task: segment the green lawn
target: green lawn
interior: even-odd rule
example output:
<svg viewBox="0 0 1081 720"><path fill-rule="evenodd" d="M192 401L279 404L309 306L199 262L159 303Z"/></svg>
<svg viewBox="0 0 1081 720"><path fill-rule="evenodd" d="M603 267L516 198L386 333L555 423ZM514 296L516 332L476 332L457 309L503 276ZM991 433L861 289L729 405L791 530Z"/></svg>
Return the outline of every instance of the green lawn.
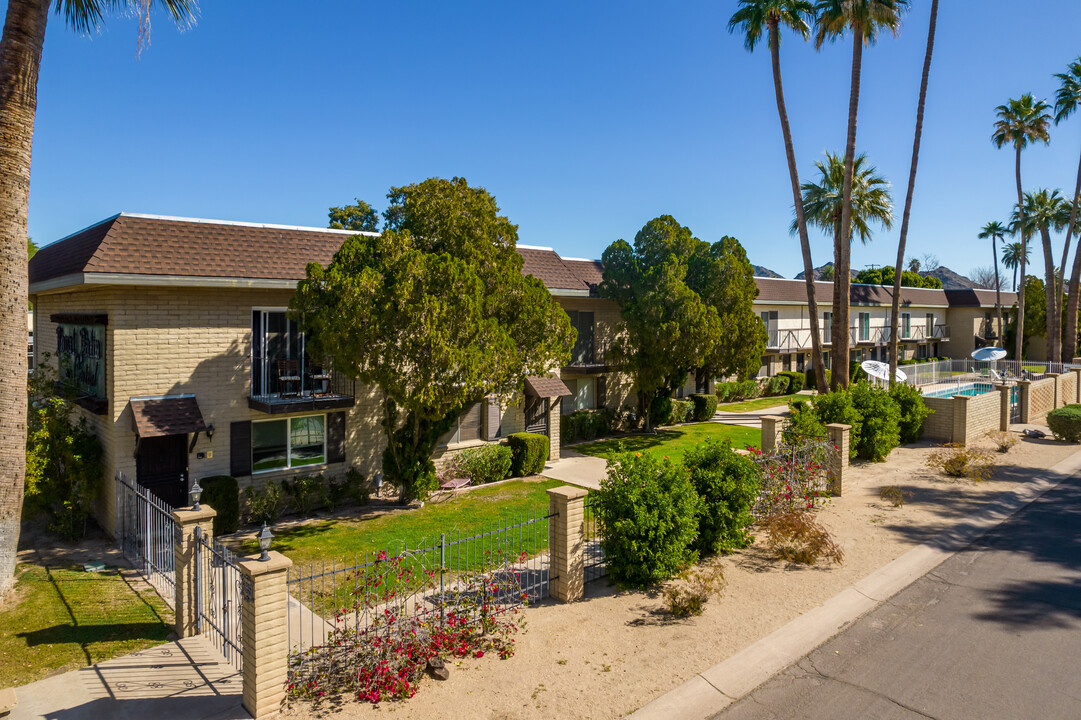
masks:
<svg viewBox="0 0 1081 720"><path fill-rule="evenodd" d="M717 412L740 413L748 412L781 406L787 406L792 400L799 399L809 400L811 396L807 395L791 394L787 395L767 397L741 402L718 404Z"/></svg>
<svg viewBox="0 0 1081 720"><path fill-rule="evenodd" d="M274 529L273 548L292 559L295 565L304 566L312 562L332 561L359 556L362 563L366 552L371 559L381 550L393 554L401 549L438 544L442 532L450 538L481 533L494 523L518 523L523 514L535 512L546 513L549 506L547 489L564 484L556 480L538 479L512 481L459 493L448 499L427 503L423 508L399 511L367 518L317 521L295 526ZM233 549L244 555L258 553L257 541L249 540L241 544L234 544ZM543 548L547 543L546 535L543 539Z"/></svg>
<svg viewBox="0 0 1081 720"><path fill-rule="evenodd" d="M15 590L0 608L0 685L6 686L27 684L61 671L74 669L163 643L173 628L172 612L151 588L146 586L138 593L113 569L90 574L81 569L19 565Z"/></svg>
<svg viewBox="0 0 1081 720"><path fill-rule="evenodd" d="M680 459L686 450L706 440L730 440L735 448L742 448L761 445L761 432L758 428L737 426L706 422L707 423L688 424L662 430L652 435L632 435L575 446L572 450L585 454L610 459L621 451L646 451L666 455L675 460Z"/></svg>

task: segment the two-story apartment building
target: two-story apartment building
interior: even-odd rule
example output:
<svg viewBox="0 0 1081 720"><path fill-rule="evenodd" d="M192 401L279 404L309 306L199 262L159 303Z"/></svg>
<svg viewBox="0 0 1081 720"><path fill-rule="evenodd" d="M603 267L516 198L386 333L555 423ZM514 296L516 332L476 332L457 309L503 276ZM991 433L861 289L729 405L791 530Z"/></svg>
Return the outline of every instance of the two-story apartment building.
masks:
<svg viewBox="0 0 1081 720"><path fill-rule="evenodd" d="M899 331L899 355L902 360L944 356L961 357L1001 336L994 314L994 292L982 290L948 290L902 287ZM760 374L769 375L788 370L804 371L811 365L811 334L805 281L757 277L759 295L754 304L767 330L767 346ZM893 290L891 286L853 284L851 286L849 339L850 361L887 360L889 343L892 336L891 317ZM827 363L832 346L832 311L833 283L818 281L815 285L818 304L820 332ZM1003 307L1007 308L1016 301L1015 293L1001 293Z"/></svg>

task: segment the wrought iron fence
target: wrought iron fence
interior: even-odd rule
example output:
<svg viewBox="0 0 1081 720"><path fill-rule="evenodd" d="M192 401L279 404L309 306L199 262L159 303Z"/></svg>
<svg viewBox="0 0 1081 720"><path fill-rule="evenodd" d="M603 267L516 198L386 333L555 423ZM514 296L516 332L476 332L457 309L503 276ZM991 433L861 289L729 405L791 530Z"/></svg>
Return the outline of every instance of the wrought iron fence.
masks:
<svg viewBox="0 0 1081 720"><path fill-rule="evenodd" d="M588 495L584 504L584 569L585 581L589 582L607 576L607 572L595 506L596 501Z"/></svg>
<svg viewBox="0 0 1081 720"><path fill-rule="evenodd" d="M906 375L906 383L920 387L953 385L980 381L989 382L1009 382L1019 380L1036 380L1044 378L1049 374L1066 372L1077 365L1052 362L1003 360L993 361L979 361L972 359L954 359L931 362L903 365L898 368Z"/></svg>
<svg viewBox="0 0 1081 720"><path fill-rule="evenodd" d="M804 503L813 504L814 500L826 494L833 480L836 466L836 456L840 449L825 437L787 437L774 451L757 455L753 459L759 467L761 477L759 494L752 509L752 514L757 518L761 518L782 507L798 507Z"/></svg>
<svg viewBox="0 0 1081 720"><path fill-rule="evenodd" d="M195 527L194 578L197 611L196 632L205 636L218 651L238 670L242 669L243 648L241 607L245 592L243 579L234 554L219 542L205 535L200 527Z"/></svg>
<svg viewBox="0 0 1081 720"><path fill-rule="evenodd" d="M171 608L175 601L175 550L176 524L166 503L139 485L130 483L121 471L115 472L116 523L116 539L124 555L136 570L140 572Z"/></svg>
<svg viewBox="0 0 1081 720"><path fill-rule="evenodd" d="M376 627L383 635L415 631L418 624L443 623L450 613L474 612L478 603L465 601L482 593L491 605L509 609L548 597L550 579L548 550L550 513L535 511L466 532L459 530L441 534L437 540L424 539L411 546L404 542L394 549L355 555L352 559L314 563L289 569L289 606L290 682L299 682L322 671L335 661L343 637L352 643L367 630Z"/></svg>

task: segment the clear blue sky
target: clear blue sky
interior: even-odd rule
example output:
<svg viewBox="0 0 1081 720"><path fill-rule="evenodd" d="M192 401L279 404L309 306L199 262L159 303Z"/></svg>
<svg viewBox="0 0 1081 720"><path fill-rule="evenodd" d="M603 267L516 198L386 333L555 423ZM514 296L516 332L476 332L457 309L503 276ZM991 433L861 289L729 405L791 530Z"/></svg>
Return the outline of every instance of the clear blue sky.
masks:
<svg viewBox="0 0 1081 720"><path fill-rule="evenodd" d="M521 243L552 246L565 256L598 257L611 241L632 236L649 218L668 212L709 242L727 234L740 238L753 261L790 277L802 269L797 241L788 234L792 203L765 46L750 55L726 29L735 1L670 4L635 2L265 2L206 0L196 27L181 33L160 13L154 16L152 44L136 57L137 21L113 16L94 37L79 37L51 15L41 73L30 204L30 235L42 245L119 211L302 225L325 226L327 207L360 197L383 210L387 188L436 176L462 176L492 192L519 230ZM1015 194L1012 151L995 149L989 139L995 106L1028 91L1051 100L1056 83L1052 75L1081 54L1081 2L1048 0L1020 13L1016 1L984 0L976 13L968 2L942 2L909 245L912 254L935 253L945 265L963 273L992 261L988 245L974 237L983 222L1006 219ZM887 35L865 52L858 145L894 184L898 221L893 231L878 231L872 246L853 250L853 267L893 262L905 187L930 1L915 0L897 39ZM801 178L808 179L824 150L844 150L851 45L829 45L820 52L788 35L782 46L782 62ZM1081 144L1081 116L1053 130L1051 145L1024 153L1025 187L1047 186L1072 192ZM813 241L816 265L830 260L831 244L819 234ZM1032 260L1042 270L1041 253L1035 248Z"/></svg>

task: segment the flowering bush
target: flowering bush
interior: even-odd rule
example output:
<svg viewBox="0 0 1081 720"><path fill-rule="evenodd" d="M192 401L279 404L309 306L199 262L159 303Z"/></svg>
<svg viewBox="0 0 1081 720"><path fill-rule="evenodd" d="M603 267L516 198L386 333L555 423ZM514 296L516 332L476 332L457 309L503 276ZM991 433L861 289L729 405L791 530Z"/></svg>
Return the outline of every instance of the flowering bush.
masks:
<svg viewBox="0 0 1081 720"><path fill-rule="evenodd" d="M756 448L748 448L760 467L761 481L758 497L753 510L755 517L760 519L781 512L791 512L810 509L828 495L834 458L839 449L827 440L805 440L795 445L783 445L776 453L764 454Z"/></svg>
<svg viewBox="0 0 1081 720"><path fill-rule="evenodd" d="M391 557L381 551L377 561L344 578L350 601L335 613L333 630L329 632L323 644L290 658L290 681L287 687L289 697L319 700L331 695L348 694L370 703L413 697L430 659L481 657L492 652L505 659L513 655L515 634L524 626L519 609L529 599L522 590L516 565L525 561L525 552L511 559L498 549L486 552L482 569L454 577L440 589L439 576L446 570L426 566L424 555L407 553Z"/></svg>

